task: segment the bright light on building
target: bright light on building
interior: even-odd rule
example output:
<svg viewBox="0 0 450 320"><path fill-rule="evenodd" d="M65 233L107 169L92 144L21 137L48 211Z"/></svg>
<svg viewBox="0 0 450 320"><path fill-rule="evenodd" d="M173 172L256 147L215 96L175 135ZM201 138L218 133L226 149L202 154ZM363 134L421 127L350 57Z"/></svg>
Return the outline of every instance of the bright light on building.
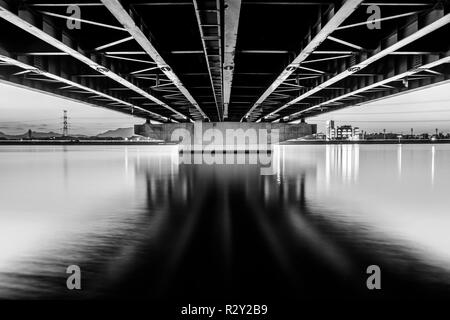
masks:
<svg viewBox="0 0 450 320"><path fill-rule="evenodd" d="M328 120L326 123L326 139L329 140L360 140L364 139L363 133L361 131L358 127L352 127L351 125L335 126L335 124L333 120Z"/></svg>

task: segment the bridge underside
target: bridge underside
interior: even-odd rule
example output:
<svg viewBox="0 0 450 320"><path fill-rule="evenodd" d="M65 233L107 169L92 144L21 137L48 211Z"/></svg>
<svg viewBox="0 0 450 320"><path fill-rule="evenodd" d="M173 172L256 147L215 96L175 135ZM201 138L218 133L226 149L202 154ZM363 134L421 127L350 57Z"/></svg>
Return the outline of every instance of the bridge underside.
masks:
<svg viewBox="0 0 450 320"><path fill-rule="evenodd" d="M121 0L81 0L76 2L51 0L0 0L0 81L28 87L82 102L161 122L227 121L234 122L287 122L379 99L448 81L450 73L450 1L398 0L394 1L332 0L292 1L220 0Z"/></svg>

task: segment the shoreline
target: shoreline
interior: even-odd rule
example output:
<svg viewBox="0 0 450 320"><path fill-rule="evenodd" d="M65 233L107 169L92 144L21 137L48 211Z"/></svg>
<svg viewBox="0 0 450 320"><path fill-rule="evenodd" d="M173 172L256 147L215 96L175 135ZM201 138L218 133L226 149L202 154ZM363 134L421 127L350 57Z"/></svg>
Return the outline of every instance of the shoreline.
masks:
<svg viewBox="0 0 450 320"><path fill-rule="evenodd" d="M80 145L88 145L97 146L101 145L105 146L110 145L121 145L128 146L137 145L141 146L145 145L152 146L161 146L176 145L176 143L171 143L151 141L83 141L67 141L63 140L59 141L50 141L42 140L28 141L6 140L0 140L0 146L17 146L24 145L28 146L32 145L53 146ZM450 139L430 140L400 140L402 141L397 140L358 140L360 141L336 140L329 141L321 140L313 140L291 141L282 142L280 145L335 145L366 144L450 144Z"/></svg>
<svg viewBox="0 0 450 320"><path fill-rule="evenodd" d="M137 142L129 141L70 141L66 140L56 141L36 140L32 141L3 140L0 140L0 146L5 145L35 145L54 146L77 145L91 145L95 146L104 145L153 145L151 146L158 145L176 145L171 143L148 141L135 141Z"/></svg>
<svg viewBox="0 0 450 320"><path fill-rule="evenodd" d="M355 141L341 140L333 140L329 141L323 140L313 140L307 141L309 140L297 141L288 141L280 143L280 145L339 145L346 144L344 145L357 144L450 144L450 139L430 140L406 140L408 139L398 141L398 139L392 140L377 140L359 140Z"/></svg>

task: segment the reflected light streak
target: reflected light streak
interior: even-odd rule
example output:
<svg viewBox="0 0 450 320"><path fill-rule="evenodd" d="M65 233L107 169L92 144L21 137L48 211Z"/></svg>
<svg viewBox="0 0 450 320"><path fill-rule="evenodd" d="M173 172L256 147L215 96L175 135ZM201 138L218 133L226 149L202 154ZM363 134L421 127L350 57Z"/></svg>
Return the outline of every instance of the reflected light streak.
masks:
<svg viewBox="0 0 450 320"><path fill-rule="evenodd" d="M436 152L434 144L432 147L431 154L432 155L431 162L431 183L432 187L434 186L435 178L435 154Z"/></svg>
<svg viewBox="0 0 450 320"><path fill-rule="evenodd" d="M346 184L351 182L355 183L358 181L359 169L359 154L360 150L359 145L327 145L325 151L325 179L326 189L329 189L334 179L337 183L342 182Z"/></svg>

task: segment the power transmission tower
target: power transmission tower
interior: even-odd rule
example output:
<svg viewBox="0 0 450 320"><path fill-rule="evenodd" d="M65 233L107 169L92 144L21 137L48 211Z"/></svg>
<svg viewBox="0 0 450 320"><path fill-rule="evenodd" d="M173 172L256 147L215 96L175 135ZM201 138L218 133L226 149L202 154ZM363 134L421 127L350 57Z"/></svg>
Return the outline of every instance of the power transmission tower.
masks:
<svg viewBox="0 0 450 320"><path fill-rule="evenodd" d="M68 135L68 123L67 110L64 110L63 121L63 137L67 137Z"/></svg>

